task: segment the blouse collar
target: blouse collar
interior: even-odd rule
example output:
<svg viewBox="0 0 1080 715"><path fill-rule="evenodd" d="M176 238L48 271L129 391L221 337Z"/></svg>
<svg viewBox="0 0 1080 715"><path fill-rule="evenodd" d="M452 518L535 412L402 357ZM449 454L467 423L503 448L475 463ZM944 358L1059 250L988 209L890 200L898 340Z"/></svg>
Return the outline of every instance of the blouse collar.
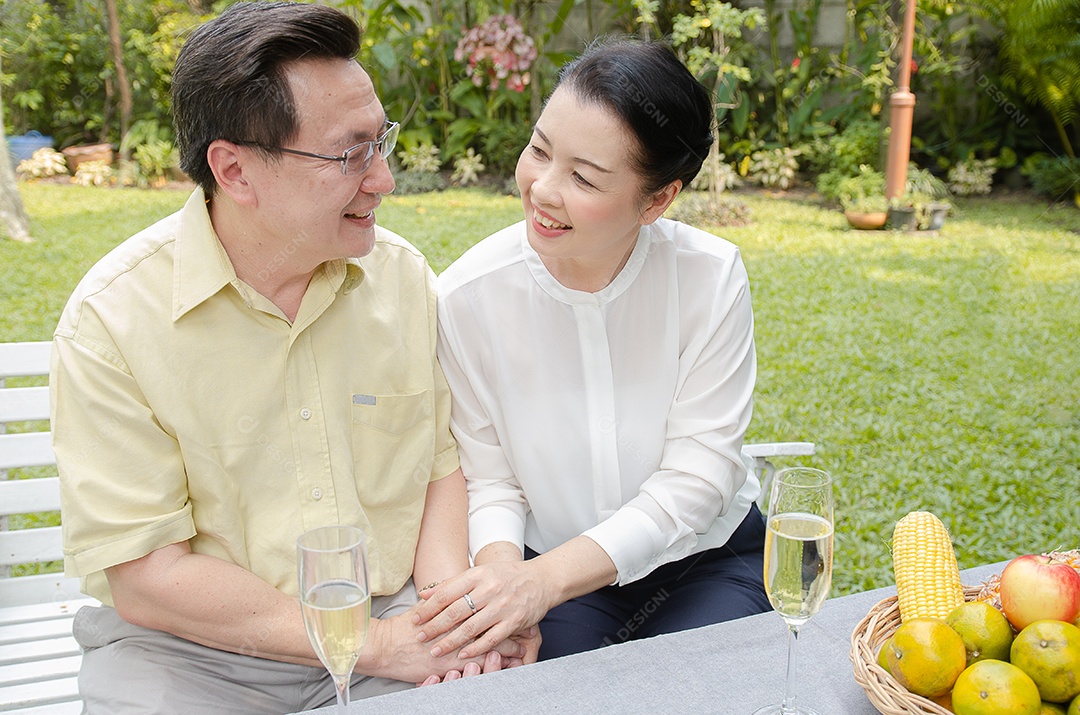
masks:
<svg viewBox="0 0 1080 715"><path fill-rule="evenodd" d="M649 253L652 236L650 226L642 226L639 231L635 247L623 267L613 280L604 288L594 293L572 289L561 284L550 272L540 257L528 242L527 233L523 224L521 234L521 245L526 264L533 278L542 289L554 299L571 305L584 304L606 304L616 299L632 285L641 271Z"/></svg>

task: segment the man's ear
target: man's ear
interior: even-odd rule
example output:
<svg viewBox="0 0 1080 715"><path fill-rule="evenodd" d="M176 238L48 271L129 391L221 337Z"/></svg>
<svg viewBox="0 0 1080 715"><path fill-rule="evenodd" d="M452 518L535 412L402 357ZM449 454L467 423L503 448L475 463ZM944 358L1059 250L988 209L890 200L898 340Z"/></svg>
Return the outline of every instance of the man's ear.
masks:
<svg viewBox="0 0 1080 715"><path fill-rule="evenodd" d="M675 180L653 195L641 214L641 221L643 225L649 225L659 219L671 204L680 192L682 187L682 180Z"/></svg>
<svg viewBox="0 0 1080 715"><path fill-rule="evenodd" d="M207 162L221 191L241 205L257 205L257 197L249 175L244 172L252 158L251 153L243 153L240 146L231 142L219 139L212 142L207 149Z"/></svg>

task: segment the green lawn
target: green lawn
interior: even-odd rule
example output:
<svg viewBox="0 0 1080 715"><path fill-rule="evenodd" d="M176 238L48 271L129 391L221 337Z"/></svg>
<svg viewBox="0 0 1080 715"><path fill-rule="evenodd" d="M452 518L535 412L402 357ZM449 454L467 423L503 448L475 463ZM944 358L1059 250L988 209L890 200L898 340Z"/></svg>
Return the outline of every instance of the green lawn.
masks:
<svg viewBox="0 0 1080 715"><path fill-rule="evenodd" d="M950 529L962 568L1027 552L1080 547L1080 211L1005 196L961 201L939 236L847 231L842 216L811 201L755 194L742 196L752 210L752 225L715 231L741 246L753 284L759 368L755 417L748 438L754 441L809 440L818 444L818 455L803 461L833 472L838 484L835 595L893 583L888 545L893 523L911 509L936 512ZM187 196L180 192L93 189L25 183L21 187L38 241L28 246L0 240L0 341L48 339L65 299L83 272L120 239L180 206ZM380 222L414 242L440 271L474 241L520 217L518 200L456 190L440 194L387 198L379 212Z"/></svg>

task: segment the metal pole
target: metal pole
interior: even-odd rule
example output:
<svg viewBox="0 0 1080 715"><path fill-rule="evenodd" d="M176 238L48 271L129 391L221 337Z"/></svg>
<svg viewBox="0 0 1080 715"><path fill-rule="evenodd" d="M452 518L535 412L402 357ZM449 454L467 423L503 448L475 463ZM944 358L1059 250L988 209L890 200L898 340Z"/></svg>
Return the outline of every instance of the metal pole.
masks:
<svg viewBox="0 0 1080 715"><path fill-rule="evenodd" d="M915 95L910 91L910 83L916 0L907 0L902 39L902 55L899 80L897 89L890 98L890 130L886 171L886 198L891 199L901 196L905 189L910 151L914 108L916 103Z"/></svg>

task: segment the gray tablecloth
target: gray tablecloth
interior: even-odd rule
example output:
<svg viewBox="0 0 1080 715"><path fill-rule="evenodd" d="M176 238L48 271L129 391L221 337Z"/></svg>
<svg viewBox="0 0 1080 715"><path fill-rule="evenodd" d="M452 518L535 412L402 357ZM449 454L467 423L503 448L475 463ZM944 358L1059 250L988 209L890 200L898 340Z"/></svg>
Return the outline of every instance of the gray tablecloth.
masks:
<svg viewBox="0 0 1080 715"><path fill-rule="evenodd" d="M599 650L500 672L354 702L350 707L349 714L414 715L422 713L515 715L531 713L617 714L632 713L715 713L748 715L760 706L780 702L784 693L788 629L776 613L765 614L684 632L607 647ZM823 715L873 715L877 712L854 679L849 657L851 632L876 602L896 593L891 587L828 600L820 612L800 630L798 654L798 689L801 701ZM1004 562L963 571L962 582L976 586L1004 568ZM333 715L333 707L307 712Z"/></svg>

